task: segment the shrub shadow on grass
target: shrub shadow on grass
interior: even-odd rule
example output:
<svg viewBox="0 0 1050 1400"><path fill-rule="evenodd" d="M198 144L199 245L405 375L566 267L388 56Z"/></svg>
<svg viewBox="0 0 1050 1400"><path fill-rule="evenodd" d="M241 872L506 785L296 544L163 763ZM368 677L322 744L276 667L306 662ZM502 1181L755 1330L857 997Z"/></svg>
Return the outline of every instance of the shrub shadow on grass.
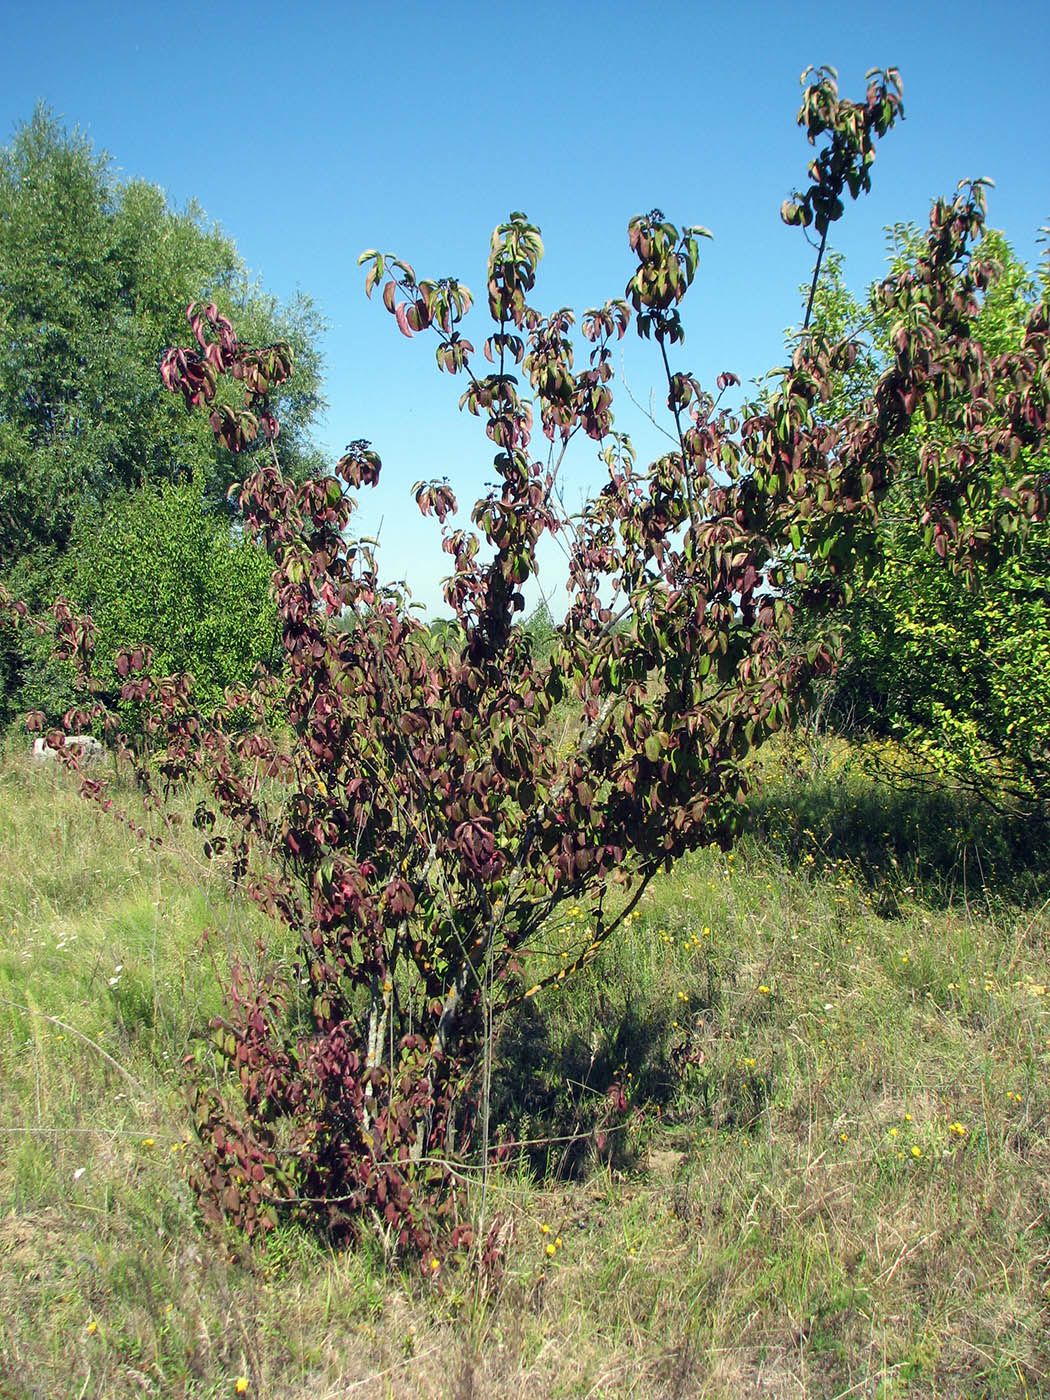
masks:
<svg viewBox="0 0 1050 1400"><path fill-rule="evenodd" d="M493 1138L511 1146L511 1152L530 1175L541 1180L580 1179L599 1163L623 1172L635 1169L644 1155L646 1133L657 1121L693 1132L700 1129L752 1133L763 1118L772 1093L772 1078L748 1060L726 1064L722 1052L709 1057L707 1049L721 998L721 983L707 975L706 998L698 993L699 976L691 982L687 1013L660 979L651 985L606 968L593 970L575 989L572 1002L555 997L523 1002L508 1015L496 1040L491 1111ZM627 944L613 955L619 963L631 954Z"/></svg>
<svg viewBox="0 0 1050 1400"><path fill-rule="evenodd" d="M516 1146L521 1161L540 1179L579 1179L600 1161L622 1171L635 1166L639 1147L629 1129L638 1114L667 1105L676 1089L677 1076L667 1057L668 1018L651 1005L612 1004L610 998L600 993L591 1006L590 1031L566 1024L556 1008L527 1000L509 1014L497 1039L491 1120L496 1134Z"/></svg>
<svg viewBox="0 0 1050 1400"><path fill-rule="evenodd" d="M976 901L1027 905L1050 896L1050 869L1031 858L1033 850L1044 849L1050 834L1050 822L1045 815L1000 812L963 791L878 782L858 767L848 767L835 777L781 778L757 786L749 803L752 820L751 840L770 850L795 869L811 868L816 874L847 864L877 897L877 913L893 916L903 899L918 899L936 909Z"/></svg>

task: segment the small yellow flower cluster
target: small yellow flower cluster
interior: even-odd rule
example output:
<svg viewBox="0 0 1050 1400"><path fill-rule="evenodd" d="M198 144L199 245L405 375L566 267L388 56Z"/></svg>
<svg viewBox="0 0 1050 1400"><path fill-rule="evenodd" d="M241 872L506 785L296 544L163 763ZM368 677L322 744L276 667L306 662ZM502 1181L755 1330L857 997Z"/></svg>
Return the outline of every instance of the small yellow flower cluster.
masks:
<svg viewBox="0 0 1050 1400"><path fill-rule="evenodd" d="M247 1376L239 1375L235 1382L234 1389L236 1394L241 1395L247 1392L249 1388L249 1382Z"/></svg>
<svg viewBox="0 0 1050 1400"><path fill-rule="evenodd" d="M887 1135L891 1143L895 1144L902 1131L897 1125L888 1129ZM922 1148L913 1144L908 1150L912 1158L919 1159L924 1155ZM913 1124L913 1115L909 1112L905 1112L902 1116L904 1124ZM904 1144L896 1153L897 1160L903 1160L905 1156Z"/></svg>
<svg viewBox="0 0 1050 1400"><path fill-rule="evenodd" d="M961 1122L955 1121L949 1125L949 1132L955 1136L960 1137L965 1136L967 1129Z"/></svg>
<svg viewBox="0 0 1050 1400"><path fill-rule="evenodd" d="M758 992L762 995L767 996L771 995L771 986L762 983L758 988Z"/></svg>
<svg viewBox="0 0 1050 1400"><path fill-rule="evenodd" d="M1019 1104L1023 1102L1022 1094L1012 1091L1008 1091L1006 1097L1008 1101L1017 1103Z"/></svg>
<svg viewBox="0 0 1050 1400"><path fill-rule="evenodd" d="M545 1223L540 1225L540 1231L544 1236L548 1237L545 1246L545 1254L552 1259L560 1248L564 1247L561 1237L549 1238L551 1234L550 1226Z"/></svg>

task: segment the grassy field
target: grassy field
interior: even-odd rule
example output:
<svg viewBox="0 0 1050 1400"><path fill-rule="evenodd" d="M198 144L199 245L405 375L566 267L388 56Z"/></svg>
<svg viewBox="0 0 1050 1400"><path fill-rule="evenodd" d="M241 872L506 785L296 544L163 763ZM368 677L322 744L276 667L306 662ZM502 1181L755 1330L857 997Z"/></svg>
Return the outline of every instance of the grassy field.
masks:
<svg viewBox="0 0 1050 1400"><path fill-rule="evenodd" d="M450 1267L433 1282L386 1266L377 1248L339 1253L289 1228L252 1253L201 1228L181 1167L191 1146L179 1084L179 1064L218 1008L228 960L274 934L184 842L159 850L81 801L66 774L34 771L19 755L0 763L0 1398L52 1397L489 1397L606 1396L995 1398L1050 1396L1050 919L1040 887L1046 864L1045 833L1001 828L956 804L882 789L840 752L782 758L764 786L755 831L731 857L701 852L649 891L629 933L577 982L544 995L504 1029L498 1048L497 1116L526 1146L490 1181L489 1198L507 1222L507 1269L497 1287ZM609 1121L610 1083L627 1086L629 1112Z"/></svg>

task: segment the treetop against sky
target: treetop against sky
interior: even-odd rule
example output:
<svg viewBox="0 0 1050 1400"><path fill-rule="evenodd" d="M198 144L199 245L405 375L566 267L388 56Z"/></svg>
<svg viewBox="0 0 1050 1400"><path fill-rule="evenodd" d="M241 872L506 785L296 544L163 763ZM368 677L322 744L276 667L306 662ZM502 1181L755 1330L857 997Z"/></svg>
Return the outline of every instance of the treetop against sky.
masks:
<svg viewBox="0 0 1050 1400"><path fill-rule="evenodd" d="M871 195L848 210L832 238L858 291L882 271L886 224L926 221L930 200L970 176L994 177L989 216L1028 262L1038 257L1037 234L1050 215L1050 142L1045 107L1045 10L1039 0L1013 0L992 14L975 0L919 7L899 0L862 13L817 3L716 5L675 0L651 10L624 3L450 4L311 4L294 13L274 3L188 12L123 3L91 8L60 0L48 7L46 44L39 10L10 9L0 61L0 139L5 145L40 100L112 155L116 174L156 182L180 207L193 198L228 232L269 291L286 300L301 286L316 298L330 325L324 342L330 410L321 435L334 461L350 439L369 438L385 460L384 485L357 519L362 530L380 533L382 568L433 607L447 562L432 522L420 520L408 494L411 482L448 473L466 501L491 474L489 445L475 423L455 411L461 386L435 370L432 347L401 338L380 307L365 301L356 256L367 246L396 252L423 277L457 276L480 293L490 230L516 209L542 228L546 250L534 300L547 308L591 306L621 295L632 266L625 231L631 216L658 206L673 222L711 228L687 314L681 364L707 382L731 369L746 383L781 361L783 328L802 319L798 286L810 275L812 250L778 218L780 205L804 180L810 149L795 124L801 70L812 64L834 64L844 96L860 98L868 68L897 66L903 75L906 121L878 153ZM620 383L615 427L632 432L641 455L663 452L666 441L644 416L661 377L657 350L630 335L615 366ZM565 479L568 502L596 477L594 455L582 444ZM409 410L388 387L405 376L413 387Z"/></svg>

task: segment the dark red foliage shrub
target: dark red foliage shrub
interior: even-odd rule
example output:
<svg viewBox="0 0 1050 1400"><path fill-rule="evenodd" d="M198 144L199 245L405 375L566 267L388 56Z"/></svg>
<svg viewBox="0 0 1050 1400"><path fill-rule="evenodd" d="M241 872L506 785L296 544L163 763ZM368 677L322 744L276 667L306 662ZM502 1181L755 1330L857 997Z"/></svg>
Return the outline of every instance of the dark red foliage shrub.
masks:
<svg viewBox="0 0 1050 1400"><path fill-rule="evenodd" d="M234 449L268 437L238 495L247 526L271 553L283 635L283 666L209 716L196 711L186 682L152 676L138 654L119 662L124 692L142 703L160 756L151 778L203 784L197 824L211 844L217 811L231 822L233 870L256 900L294 932L299 953L289 974L237 975L216 1037L231 1078L217 1089L202 1074L192 1091L202 1154L195 1178L207 1210L254 1231L289 1213L347 1236L371 1224L428 1262L473 1237L460 1186L470 1151L485 1161L484 1046L503 1008L580 969L631 913L652 875L694 847L734 840L752 750L787 721L800 690L833 649L793 645L787 587L813 607L837 602L865 572L885 491L904 469L894 449L920 402L946 426L924 457L914 493L934 548L969 564L987 543L960 530L963 506L984 490L985 463L1043 442L1047 420L1047 309L1033 316L1021 350L991 363L968 333L989 270L972 265L970 250L983 225L983 191L977 185L933 206L926 254L912 273L883 284L883 301L898 316L896 360L861 411L831 422L821 410L834 377L857 347L805 335L767 402L734 413L721 405L737 377L720 375L716 399L667 355L684 338L679 307L698 267L700 228L676 229L658 210L630 222L636 266L622 298L583 313L586 365L576 366L569 310L543 315L530 303L542 249L538 229L516 213L494 233L485 290L492 326L479 355L460 330L473 298L460 282L419 280L404 261L368 252L366 281L406 335L433 334L439 369L463 378L462 406L485 422L498 480L462 525L447 481L418 483L414 498L438 523L452 569L443 593L458 626L440 647L378 576L373 547L349 534L356 491L377 482L381 462L366 442L353 442L331 477L294 485L281 476L267 391L292 371L287 347L247 348L213 308L189 311L197 347L169 351L161 373L191 407L211 404L221 375L243 381L246 406L213 417L216 432ZM833 143L811 168L814 187L784 214L792 222L837 218L842 188L866 189L873 146L900 110L897 76L874 75L865 105L843 103L825 72L808 89L800 120ZM661 350L676 446L646 468L611 426L612 345L632 320ZM557 535L568 557L568 605L549 654L539 655L516 620L543 536ZM559 507L558 470L572 438L593 440L605 473L598 492L571 518ZM558 925L566 901L585 909L574 953L537 985L522 982L522 961L540 933ZM1042 483L1018 481L1000 516L1004 535L1047 507ZM66 616L66 647L90 658L88 631Z"/></svg>

